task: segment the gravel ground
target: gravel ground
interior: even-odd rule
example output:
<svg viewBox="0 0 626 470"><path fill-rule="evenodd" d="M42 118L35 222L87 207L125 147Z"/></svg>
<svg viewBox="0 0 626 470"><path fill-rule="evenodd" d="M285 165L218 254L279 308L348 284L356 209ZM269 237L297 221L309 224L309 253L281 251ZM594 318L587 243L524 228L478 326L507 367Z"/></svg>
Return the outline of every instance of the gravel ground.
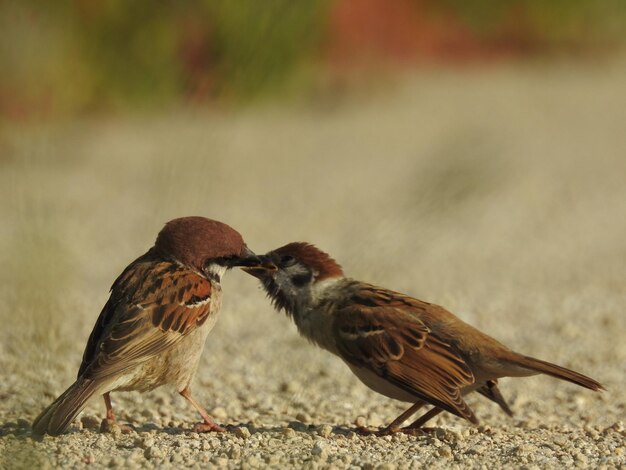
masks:
<svg viewBox="0 0 626 470"><path fill-rule="evenodd" d="M435 72L395 83L396 91L366 98L352 95L284 109L258 109L230 115L176 115L75 122L25 128L4 126L0 135L0 317L0 468L167 467L288 468L560 468L565 467L626 468L626 340L626 236L626 65L622 63L591 70L570 65L500 68L479 72ZM150 246L164 220L193 213L226 221L241 231L251 247L261 252L295 240L311 241L333 254L350 275L440 304L519 351L577 369L603 382L609 391L597 394L547 377L501 380L501 389L517 414L510 419L479 395L467 398L482 423L476 427L445 414L432 421L435 430L424 436L363 437L354 433L356 423L377 426L387 423L406 406L368 391L339 360L305 343L284 315L273 312L255 280L238 271L229 274L223 284L225 295L221 318L208 340L194 387L196 396L229 432L199 435L190 431L198 415L167 386L148 394L118 393L112 395L119 419L136 427L129 433L98 431L105 406L95 398L65 436L35 440L30 437L30 421L73 381L88 334L107 296L107 287L126 264Z"/></svg>

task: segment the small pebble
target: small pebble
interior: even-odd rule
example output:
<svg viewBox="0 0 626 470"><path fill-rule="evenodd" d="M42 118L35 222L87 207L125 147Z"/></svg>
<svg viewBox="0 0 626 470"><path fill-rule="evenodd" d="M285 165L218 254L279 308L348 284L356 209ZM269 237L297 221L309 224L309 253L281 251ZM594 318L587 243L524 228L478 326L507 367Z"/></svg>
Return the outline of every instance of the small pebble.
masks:
<svg viewBox="0 0 626 470"><path fill-rule="evenodd" d="M302 423L310 423L311 421L311 417L306 413L301 412L296 415L296 419Z"/></svg>
<svg viewBox="0 0 626 470"><path fill-rule="evenodd" d="M226 467L228 464L228 459L224 457L213 457L210 462L219 467Z"/></svg>
<svg viewBox="0 0 626 470"><path fill-rule="evenodd" d="M247 459L246 460L242 466L242 468L259 468L263 466L263 462L257 457L256 456L252 456Z"/></svg>
<svg viewBox="0 0 626 470"><path fill-rule="evenodd" d="M163 451L157 447L156 446L152 446L145 449L144 456L148 459L155 459L162 458L164 455Z"/></svg>
<svg viewBox="0 0 626 470"><path fill-rule="evenodd" d="M448 445L444 445L440 447L437 450L438 455L439 455L446 458L451 458L453 454L451 449Z"/></svg>
<svg viewBox="0 0 626 470"><path fill-rule="evenodd" d="M152 437L146 437L144 438L136 439L135 442L138 446L144 449L152 448L155 444L155 439Z"/></svg>
<svg viewBox="0 0 626 470"><path fill-rule="evenodd" d="M364 428L366 427L368 423L366 418L363 416L357 416L357 417L354 422L355 426L359 428Z"/></svg>
<svg viewBox="0 0 626 470"><path fill-rule="evenodd" d="M240 426L235 429L235 435L240 438L245 439L249 438L252 435L247 427Z"/></svg>
<svg viewBox="0 0 626 470"><path fill-rule="evenodd" d="M233 444L228 451L228 457L231 459L239 459L241 456L241 447L237 444Z"/></svg>
<svg viewBox="0 0 626 470"><path fill-rule="evenodd" d="M283 457L284 453L280 452L282 453L273 453L269 455L265 456L265 463L269 465L276 465L280 463L282 457Z"/></svg>
<svg viewBox="0 0 626 470"><path fill-rule="evenodd" d="M112 457L108 464L108 466L112 468L126 466L126 463L124 459L120 456L115 456L113 457Z"/></svg>
<svg viewBox="0 0 626 470"><path fill-rule="evenodd" d="M311 451L311 454L317 458L319 460L326 460L328 456L328 450L325 444L321 441L317 441L313 447Z"/></svg>
<svg viewBox="0 0 626 470"><path fill-rule="evenodd" d="M322 425L318 426L316 430L317 434L323 437L328 437L332 434L333 430L333 427L327 424Z"/></svg>

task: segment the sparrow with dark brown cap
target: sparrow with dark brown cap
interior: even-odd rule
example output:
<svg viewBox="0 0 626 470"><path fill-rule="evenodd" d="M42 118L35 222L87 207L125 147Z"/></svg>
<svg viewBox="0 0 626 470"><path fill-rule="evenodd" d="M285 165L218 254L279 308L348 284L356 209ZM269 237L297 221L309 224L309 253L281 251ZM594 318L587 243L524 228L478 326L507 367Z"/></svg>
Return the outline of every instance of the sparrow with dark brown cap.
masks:
<svg viewBox="0 0 626 470"><path fill-rule="evenodd" d="M261 256L262 265L242 269L260 280L276 308L284 310L294 321L301 335L344 360L356 376L371 389L390 398L412 403L410 408L377 434L385 434L401 431L414 434L430 419L444 410L476 424L478 419L462 397L475 390L495 402L510 416L511 411L497 388L497 379L501 377L520 377L543 373L594 390L604 389L600 383L579 373L551 363L519 354L461 320L443 308L399 293L345 277L342 268L327 254L307 243L292 243ZM404 422L427 403L434 407L407 427L401 427Z"/></svg>
<svg viewBox="0 0 626 470"><path fill-rule="evenodd" d="M56 435L63 433L93 395L103 395L106 407L106 422L116 422L109 395L111 391L148 391L165 384L170 384L199 411L204 421L195 427L196 432L223 431L192 396L190 387L208 334L214 325L220 308L221 298L220 277L231 267L258 264L259 260L247 247L239 233L224 223L201 217L183 217L168 222L158 235L154 246L130 264L113 283L110 296L99 317L88 340L76 381L34 420L33 433Z"/></svg>

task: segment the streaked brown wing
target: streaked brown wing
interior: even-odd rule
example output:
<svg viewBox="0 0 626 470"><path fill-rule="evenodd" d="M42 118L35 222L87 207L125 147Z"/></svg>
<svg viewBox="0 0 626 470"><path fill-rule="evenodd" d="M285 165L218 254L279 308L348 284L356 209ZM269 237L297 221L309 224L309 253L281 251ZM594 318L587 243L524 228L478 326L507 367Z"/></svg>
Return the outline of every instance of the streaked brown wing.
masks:
<svg viewBox="0 0 626 470"><path fill-rule="evenodd" d="M206 321L211 311L211 282L194 272L172 262L148 260L144 262L134 262L118 279L113 286L111 296L95 327L84 355L81 373L92 379L103 379L123 372L163 352Z"/></svg>
<svg viewBox="0 0 626 470"><path fill-rule="evenodd" d="M335 317L333 329L340 353L347 362L360 367L366 367L400 388L434 405L474 422L476 418L461 396L461 390L474 382L474 377L469 367L454 347L436 336L411 310L416 308L390 291L368 287L359 291L352 303L340 309Z"/></svg>

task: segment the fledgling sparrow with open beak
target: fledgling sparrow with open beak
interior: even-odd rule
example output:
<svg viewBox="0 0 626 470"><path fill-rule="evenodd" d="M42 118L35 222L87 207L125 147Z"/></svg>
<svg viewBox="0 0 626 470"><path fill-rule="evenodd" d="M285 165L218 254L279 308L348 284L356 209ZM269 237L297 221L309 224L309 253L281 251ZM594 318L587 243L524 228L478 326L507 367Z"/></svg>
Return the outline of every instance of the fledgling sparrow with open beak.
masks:
<svg viewBox="0 0 626 470"><path fill-rule="evenodd" d="M110 396L111 391L148 391L165 384L174 384L178 392L198 410L204 421L195 427L196 432L223 431L191 395L190 384L195 373L208 334L215 323L221 302L220 278L230 267L258 264L259 260L246 246L241 235L226 224L201 217L183 217L168 222L160 232L153 247L129 265L113 283L110 296L99 317L88 340L76 381L34 420L32 433L56 435L63 433L93 395L103 395L107 411L105 424L115 422Z"/></svg>
<svg viewBox="0 0 626 470"><path fill-rule="evenodd" d="M519 354L464 322L443 308L399 293L345 277L341 267L327 254L307 243L292 243L261 256L262 264L255 267L243 267L244 271L260 279L275 307L292 317L300 333L314 343L343 359L357 377L371 389L388 397L414 404L378 434L398 432L417 433L422 425L442 411L447 411L476 424L478 420L462 396L475 390L497 403L508 415L512 414L495 384L499 377L520 377L543 373L594 390L604 389L600 383L574 371L540 360ZM401 424L426 404L434 405L432 409L407 427L401 428Z"/></svg>

